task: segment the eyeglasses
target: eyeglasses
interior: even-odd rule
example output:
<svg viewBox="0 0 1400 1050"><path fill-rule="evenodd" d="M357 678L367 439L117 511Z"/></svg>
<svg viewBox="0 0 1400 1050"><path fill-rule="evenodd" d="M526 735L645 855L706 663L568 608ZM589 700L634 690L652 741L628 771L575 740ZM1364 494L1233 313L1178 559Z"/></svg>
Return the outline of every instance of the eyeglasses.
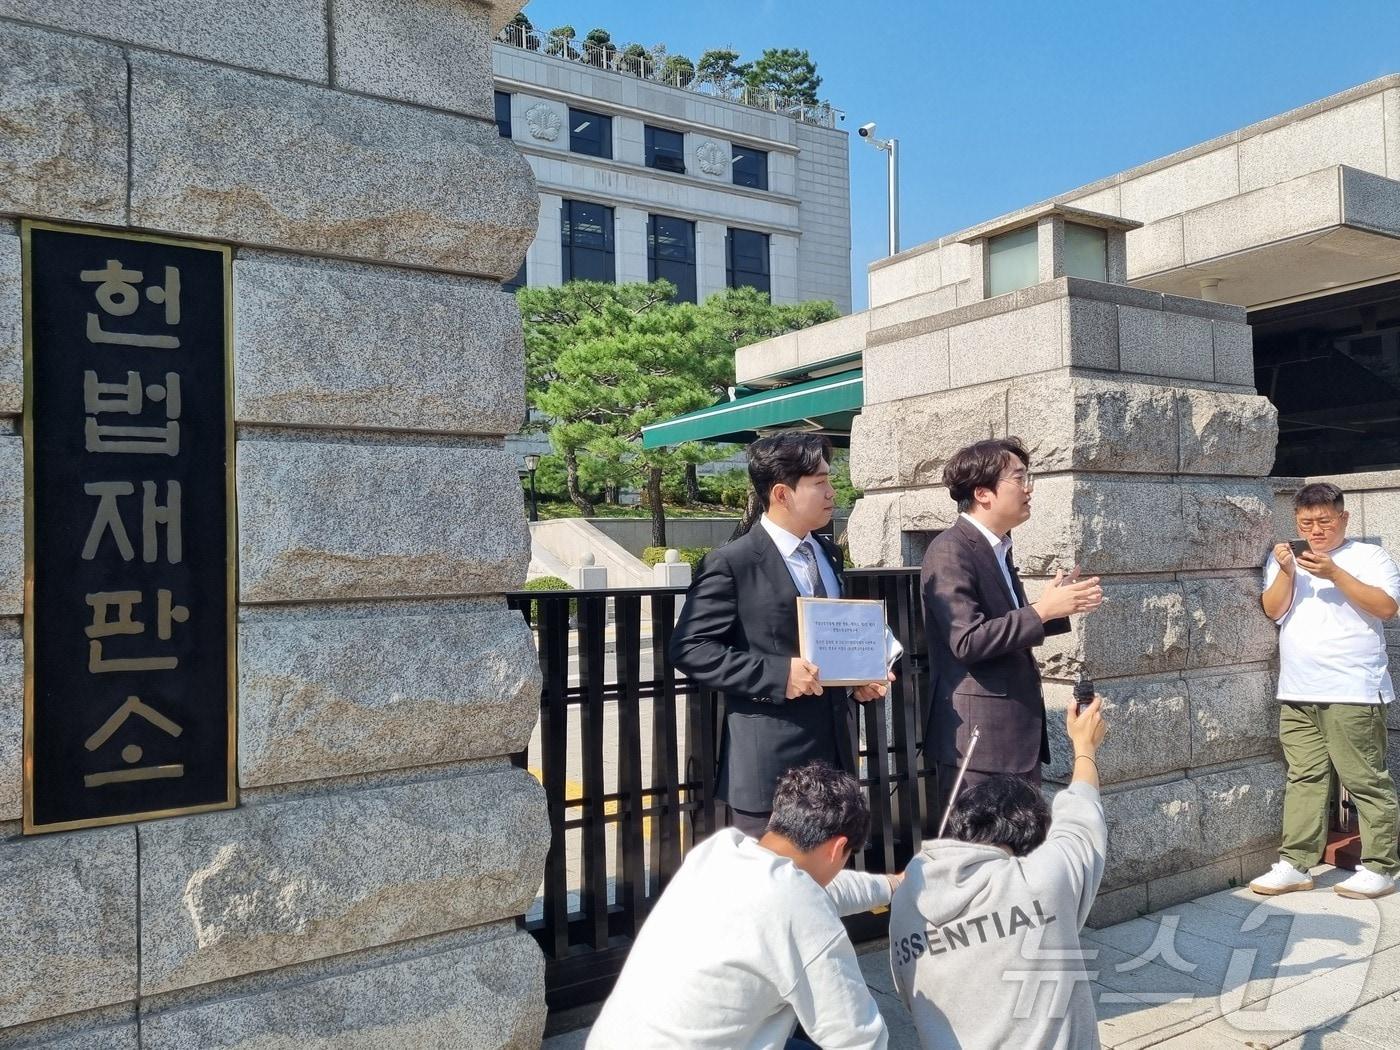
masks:
<svg viewBox="0 0 1400 1050"><path fill-rule="evenodd" d="M1025 491L1031 491L1034 487L1035 480L1033 474L1028 471L1019 471L1012 474L1003 476L998 479L998 483L1009 480L1015 482Z"/></svg>
<svg viewBox="0 0 1400 1050"><path fill-rule="evenodd" d="M1301 530L1305 530L1316 526L1325 530L1330 528L1339 523L1340 518L1332 517L1313 518L1297 518L1297 523Z"/></svg>

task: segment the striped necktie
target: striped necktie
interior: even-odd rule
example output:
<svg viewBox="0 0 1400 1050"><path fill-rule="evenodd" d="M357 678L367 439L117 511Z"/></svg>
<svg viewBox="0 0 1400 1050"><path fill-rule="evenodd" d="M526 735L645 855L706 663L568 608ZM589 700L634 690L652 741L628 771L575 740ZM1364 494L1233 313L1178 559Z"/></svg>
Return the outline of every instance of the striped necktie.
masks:
<svg viewBox="0 0 1400 1050"><path fill-rule="evenodd" d="M813 597L826 598L828 594L818 566L815 553L812 548L810 542L804 540L797 548L797 552L803 561L808 584Z"/></svg>

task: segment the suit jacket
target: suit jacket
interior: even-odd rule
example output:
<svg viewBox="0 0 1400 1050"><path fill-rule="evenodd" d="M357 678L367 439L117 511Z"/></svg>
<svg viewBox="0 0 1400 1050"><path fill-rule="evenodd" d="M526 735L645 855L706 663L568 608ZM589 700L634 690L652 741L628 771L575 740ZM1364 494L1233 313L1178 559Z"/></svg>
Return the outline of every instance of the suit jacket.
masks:
<svg viewBox="0 0 1400 1050"><path fill-rule="evenodd" d="M851 741L857 711L846 687L829 687L822 695L785 699L791 659L799 654L796 602L799 592L776 545L760 523L747 533L712 551L702 560L678 621L669 652L674 665L697 683L724 692L726 708L715 795L735 809L759 813L771 811L775 782L787 770L819 758L854 773ZM844 589L840 549L823 537L815 537Z"/></svg>
<svg viewBox="0 0 1400 1050"><path fill-rule="evenodd" d="M983 730L970 766L985 772L1026 773L1050 759L1039 670L1030 650L1049 636L1070 630L1068 617L1044 622L1029 606L1019 576L1011 565L1015 604L988 539L962 516L932 541L923 560L921 578L931 670L931 708L925 732L925 752L946 765L961 763L974 724Z"/></svg>

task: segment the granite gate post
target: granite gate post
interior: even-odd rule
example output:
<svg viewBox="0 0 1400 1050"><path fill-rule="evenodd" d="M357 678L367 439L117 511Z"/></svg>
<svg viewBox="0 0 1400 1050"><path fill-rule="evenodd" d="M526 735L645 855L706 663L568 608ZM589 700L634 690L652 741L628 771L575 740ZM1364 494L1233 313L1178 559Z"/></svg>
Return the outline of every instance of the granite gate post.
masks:
<svg viewBox="0 0 1400 1050"><path fill-rule="evenodd" d="M1109 866L1092 924L1115 922L1247 879L1269 866L1278 840L1283 781L1272 689L1276 634L1258 606L1259 567L1274 539L1270 472L1277 438L1276 411L1254 388L1250 331L1242 308L1134 289L1123 284L1125 221L1064 207L1043 207L966 233L975 302L870 332L864 356L865 406L852 432L851 478L866 493L853 510L849 532L853 559L860 565L918 564L929 537L953 522L957 511L941 484L942 467L954 449L988 436L1017 435L1029 444L1036 481L1032 519L1014 532L1016 561L1032 595L1057 571L1075 565L1104 578L1105 605L1037 650L1044 679L1054 760L1049 779L1067 781L1070 763L1062 716L1079 672L1088 672L1104 695L1112 736L1099 759L1110 831ZM1040 283L986 299L986 240L1027 223L1038 231ZM1065 276L1064 226L1071 224L1106 230L1108 282Z"/></svg>
<svg viewBox="0 0 1400 1050"><path fill-rule="evenodd" d="M548 836L542 789L505 757L525 747L538 710L538 666L528 629L500 595L524 581L529 543L513 461L501 444L525 415L520 317L499 282L515 273L536 230L537 194L528 166L494 127L489 40L520 5L486 0L141 0L104 6L70 0L0 0L0 574L0 1043L71 1048L538 1046L544 1023L543 956L515 922L538 888ZM26 417L24 344L44 355L49 336L27 330L21 236L37 220L118 236L93 268L129 252L125 238L161 235L225 253L231 339L225 349L212 322L177 353L229 356L227 404L157 343L130 344L180 386L145 375L140 358L101 358L68 396L91 414L89 454L115 450L111 511L91 550L109 555L113 574L146 563L171 572L211 550L224 522L198 524L218 503L176 502L160 481L143 560L141 467L168 461L100 441L179 422L182 448L210 450L222 424L231 436L231 583L237 806L132 823L23 835L26 623L25 460L20 434ZM110 646L87 670L113 670L153 693L127 709L166 734L201 703L225 711L219 681L198 695L134 676L169 663L102 663L141 630L132 609L154 621L140 640L157 644L157 602L99 592L90 631L56 640L80 671L95 641ZM160 286L129 262L107 272L89 341L139 322L193 332L200 301L192 284ZM203 608L161 592L158 639L175 642ZM202 756L196 746L158 775L172 781ZM108 513L80 489L72 497L78 516ZM44 544L28 578L46 579L55 557ZM118 721L77 739L104 744L125 723ZM30 531L56 542L55 522L38 515ZM136 763L144 747L129 743L121 760Z"/></svg>

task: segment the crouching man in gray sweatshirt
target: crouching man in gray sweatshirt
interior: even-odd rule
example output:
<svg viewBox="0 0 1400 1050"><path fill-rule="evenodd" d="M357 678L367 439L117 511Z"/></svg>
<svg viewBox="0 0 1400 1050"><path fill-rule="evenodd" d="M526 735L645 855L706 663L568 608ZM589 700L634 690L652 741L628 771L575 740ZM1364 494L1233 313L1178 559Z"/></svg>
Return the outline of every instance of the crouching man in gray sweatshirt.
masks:
<svg viewBox="0 0 1400 1050"><path fill-rule="evenodd" d="M1014 1047L1018 1050L1083 1050L1100 1047L1093 1001L1079 940L1104 871L1107 837L1094 756L1106 730L1098 698L1079 716L1071 703L1066 722L1075 757L1072 783L1054 799L1053 814L1038 790L1014 776L995 776L958 796L944 838L928 843L910 865L891 905L890 933L891 960L895 986L912 1015L924 1050L971 1050Z"/></svg>

